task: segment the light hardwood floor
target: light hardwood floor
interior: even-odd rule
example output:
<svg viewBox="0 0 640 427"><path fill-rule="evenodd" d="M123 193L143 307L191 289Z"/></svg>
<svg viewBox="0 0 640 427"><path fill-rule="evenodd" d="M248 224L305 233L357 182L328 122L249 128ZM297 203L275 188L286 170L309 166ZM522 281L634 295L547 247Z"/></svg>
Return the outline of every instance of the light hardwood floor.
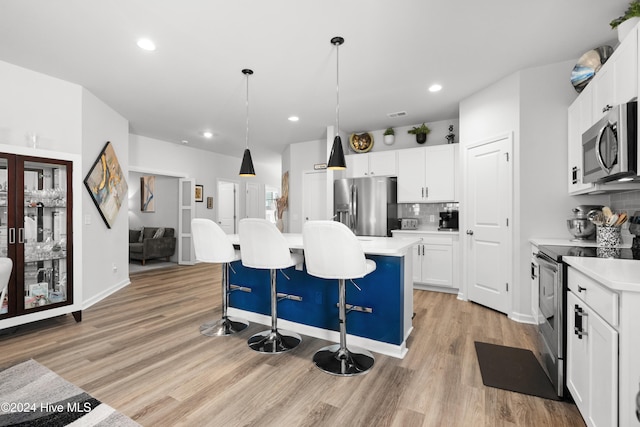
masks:
<svg viewBox="0 0 640 427"><path fill-rule="evenodd" d="M535 334L534 327L513 322L503 315L478 305L457 300L455 295L423 291L414 292L415 320L406 358L398 359L377 354L374 369L364 376L343 378L328 375L315 368L311 361L313 353L328 342L306 336L298 348L286 354L265 355L249 350L246 338L266 327L254 324L238 335L213 339L199 334L199 324L220 317L220 267L201 264L190 267L176 267L132 275L132 284L83 312L83 322L76 324L70 315L22 327L14 334L0 336L0 370L31 357L101 400L146 426L541 426L585 426L574 404L557 402L483 386L476 358L474 340L527 348L531 348Z"/></svg>

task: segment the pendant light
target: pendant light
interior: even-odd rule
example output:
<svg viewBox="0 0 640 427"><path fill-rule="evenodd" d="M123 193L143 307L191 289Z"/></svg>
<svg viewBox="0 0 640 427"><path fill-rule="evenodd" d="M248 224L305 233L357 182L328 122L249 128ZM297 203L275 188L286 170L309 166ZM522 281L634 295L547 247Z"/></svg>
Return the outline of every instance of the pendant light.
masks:
<svg viewBox="0 0 640 427"><path fill-rule="evenodd" d="M338 170L342 170L346 169L346 162L343 150L342 143L339 133L339 46L344 43L344 38L340 37L332 37L331 42L336 48L336 92L337 96L336 111L336 124L335 135L327 167L329 169Z"/></svg>
<svg viewBox="0 0 640 427"><path fill-rule="evenodd" d="M255 172L252 160L250 151L248 146L249 130L249 76L253 74L253 71L250 69L243 69L242 72L246 77L246 139L246 147L244 151L243 157L240 170L239 175L245 177L251 177L255 176Z"/></svg>

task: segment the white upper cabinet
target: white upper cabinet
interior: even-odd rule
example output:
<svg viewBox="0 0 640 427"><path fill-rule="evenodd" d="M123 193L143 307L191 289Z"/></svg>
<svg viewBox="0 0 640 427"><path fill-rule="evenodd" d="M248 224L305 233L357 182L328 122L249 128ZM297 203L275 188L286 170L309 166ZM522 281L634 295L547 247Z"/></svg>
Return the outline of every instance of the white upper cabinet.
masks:
<svg viewBox="0 0 640 427"><path fill-rule="evenodd" d="M392 151L374 152L361 154L357 154L346 156L347 168L347 178L352 178L372 176L397 176L397 150L390 150Z"/></svg>
<svg viewBox="0 0 640 427"><path fill-rule="evenodd" d="M582 165L582 147L581 134L588 128L590 119L592 115L591 104L591 90L589 86L582 92L587 97L580 95L568 109L568 188L569 194L579 194L591 191L595 185L591 183L583 183L582 178L583 174ZM588 90L588 94L583 92ZM586 120L582 118L586 115Z"/></svg>
<svg viewBox="0 0 640 427"><path fill-rule="evenodd" d="M401 150L398 153L398 175L397 198L398 203L430 203L455 201L455 162L456 144L442 145Z"/></svg>

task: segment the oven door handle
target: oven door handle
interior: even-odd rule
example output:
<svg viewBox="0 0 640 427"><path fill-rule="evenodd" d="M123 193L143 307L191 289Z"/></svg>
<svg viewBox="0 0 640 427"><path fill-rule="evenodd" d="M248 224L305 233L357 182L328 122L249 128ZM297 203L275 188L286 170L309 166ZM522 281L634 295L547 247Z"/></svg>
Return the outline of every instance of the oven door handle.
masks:
<svg viewBox="0 0 640 427"><path fill-rule="evenodd" d="M548 268L552 269L555 274L558 270L558 266L557 263L548 260L548 258L538 253L535 256L539 263L539 264L543 264Z"/></svg>

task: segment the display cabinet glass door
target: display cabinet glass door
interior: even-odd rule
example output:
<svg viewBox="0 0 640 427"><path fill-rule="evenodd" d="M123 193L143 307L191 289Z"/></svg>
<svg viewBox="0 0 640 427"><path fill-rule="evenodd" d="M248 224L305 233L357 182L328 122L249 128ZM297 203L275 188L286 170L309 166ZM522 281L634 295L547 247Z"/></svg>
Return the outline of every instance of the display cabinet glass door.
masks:
<svg viewBox="0 0 640 427"><path fill-rule="evenodd" d="M14 262L14 271L8 289L5 313L0 316L18 315L73 303L71 289L72 275L71 216L71 162L52 159L8 155L5 159L0 154L0 183L4 191L0 195L6 202L2 207L2 225L0 229L2 255L11 257Z"/></svg>

